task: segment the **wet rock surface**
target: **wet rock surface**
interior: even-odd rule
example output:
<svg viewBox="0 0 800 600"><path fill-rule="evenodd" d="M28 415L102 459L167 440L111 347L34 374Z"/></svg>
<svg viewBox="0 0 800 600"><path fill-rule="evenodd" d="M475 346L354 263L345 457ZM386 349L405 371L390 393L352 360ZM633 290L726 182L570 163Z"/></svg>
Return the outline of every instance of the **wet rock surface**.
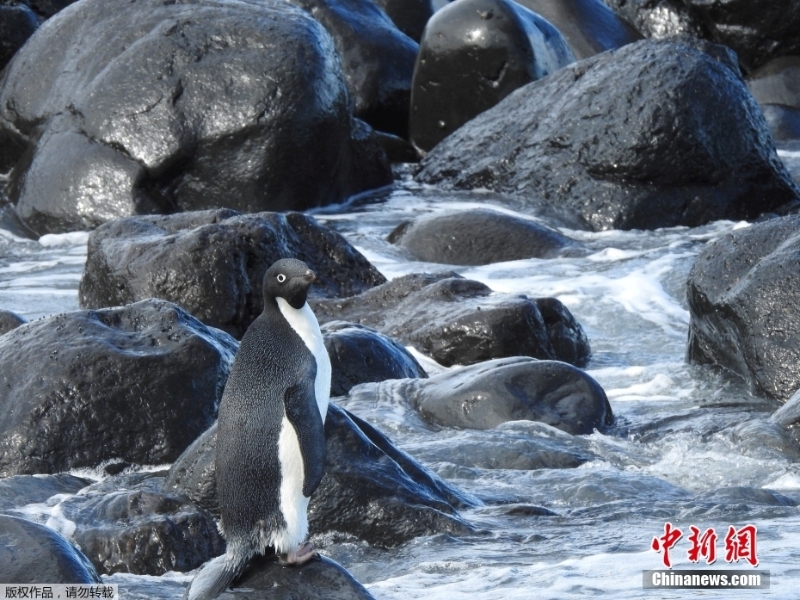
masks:
<svg viewBox="0 0 800 600"><path fill-rule="evenodd" d="M0 309L0 336L28 322L24 318L12 311L4 310Z"/></svg>
<svg viewBox="0 0 800 600"><path fill-rule="evenodd" d="M753 73L748 79L748 87L755 98L761 105L770 104L775 104L793 108L800 109L800 56L791 56L774 59Z"/></svg>
<svg viewBox="0 0 800 600"><path fill-rule="evenodd" d="M23 475L12 476L0 479L0 512L8 512L32 503L41 503L58 494L73 494L91 484L90 480L63 473L59 474L43 476Z"/></svg>
<svg viewBox="0 0 800 600"><path fill-rule="evenodd" d="M418 149L427 152L443 139L475 116L495 105L515 89L552 73L576 60L559 31L547 21L511 0L460 0L443 7L429 21L422 39L415 67L411 100L410 131L411 140Z"/></svg>
<svg viewBox="0 0 800 600"><path fill-rule="evenodd" d="M0 71L4 68L14 55L37 29L39 24L35 14L27 7L23 5L0 5Z"/></svg>
<svg viewBox="0 0 800 600"><path fill-rule="evenodd" d="M331 362L332 371L331 392L332 397L344 395L354 386L362 383L382 381L390 379L427 378L427 374L414 357L400 344L388 337L365 326L339 321L334 321L321 326L322 333Z"/></svg>
<svg viewBox="0 0 800 600"><path fill-rule="evenodd" d="M0 337L0 370L2 374L0 432L0 475L5 476L16 474L53 473L84 466L91 467L112 459L142 464L161 464L175 460L186 447L213 422L236 347L232 337L208 328L173 304L153 299L120 308L66 313L28 323Z"/></svg>
<svg viewBox="0 0 800 600"><path fill-rule="evenodd" d="M483 209L474 209L447 213L435 213L402 223L390 235L387 240L406 249L417 259L428 262L457 265L479 265L530 258L553 258L563 256L576 256L585 253L582 244L565 236L557 231L534 221L495 211Z"/></svg>
<svg viewBox="0 0 800 600"><path fill-rule="evenodd" d="M769 105L762 105L762 111L769 126L773 137L776 142L800 141L800 108L795 108L779 105L767 104ZM790 174L796 183L800 180L798 176L796 166L793 170L791 162L784 159L784 162Z"/></svg>
<svg viewBox="0 0 800 600"><path fill-rule="evenodd" d="M406 345L414 346L443 365L472 364L490 359L511 356L531 356L536 358L566 360L581 364L590 356L589 342L582 328L563 305L555 299L529 299L525 297L493 295L490 289L482 283L462 278L451 271L434 274L414 274L398 278L351 298L313 301L312 306L320 323L341 319L371 327Z"/></svg>
<svg viewBox="0 0 800 600"><path fill-rule="evenodd" d="M679 0L603 0L639 32L647 38L660 39L673 36L684 35L690 35L696 37L704 37L706 32L702 23L698 16L693 13Z"/></svg>
<svg viewBox="0 0 800 600"><path fill-rule="evenodd" d="M684 43L644 41L566 67L549 78L524 86L450 136L423 160L417 181L457 189L486 188L524 198L530 205L548 207L579 228L595 230L640 228L644 229L680 225L696 226L719 218L750 219L796 199L800 193L776 154L764 116L736 72L710 55Z"/></svg>
<svg viewBox="0 0 800 600"><path fill-rule="evenodd" d="M418 44L398 29L384 11L375 3L370 0L289 0L294 4L305 10L327 29L332 37L340 59L349 94L354 104L354 114L379 130L406 137L408 133L408 120L409 102L414 64L418 50Z"/></svg>
<svg viewBox="0 0 800 600"><path fill-rule="evenodd" d="M362 420L331 403L325 422L327 449L325 475L309 506L309 529L312 536L336 534L357 538L379 547L394 547L418 536L437 533L468 534L473 529L457 515L456 508L472 504L470 499L438 478L397 448L380 432ZM176 494L184 494L198 505L218 515L214 463L216 444L216 424L206 432L173 466L164 487Z"/></svg>
<svg viewBox="0 0 800 600"><path fill-rule="evenodd" d="M4 583L26 584L31 583L43 584L64 583L99 583L100 579L91 564L84 555L67 541L63 536L44 526L11 516L0 515L0 571Z"/></svg>
<svg viewBox="0 0 800 600"><path fill-rule="evenodd" d="M556 2L549 0L519 0L520 4L546 19L556 27L565 38L575 57L579 60L638 41L642 37L626 21L622 19L600 0L560 0Z"/></svg>
<svg viewBox="0 0 800 600"><path fill-rule="evenodd" d="M785 402L800 386L800 354L797 349L800 336L800 313L796 309L800 300L800 276L794 256L800 243L800 217L792 216L779 219L774 219L735 231L709 244L698 257L690 273L687 285L687 296L691 317L687 358L691 362L716 365L745 379L753 393Z"/></svg>
<svg viewBox="0 0 800 600"><path fill-rule="evenodd" d="M510 421L528 420L541 422L573 435L591 434L595 429L602 431L613 423L613 414L604 390L595 380L584 372L568 364L554 361L539 361L522 357L515 357L491 361L445 372L423 380L392 381L355 387L343 402L344 406L353 406L372 396L401 398L416 410L426 422L436 426L469 429L491 429ZM567 464L572 462L568 457L562 456ZM528 462L521 455L521 464Z"/></svg>
<svg viewBox="0 0 800 600"><path fill-rule="evenodd" d="M122 572L144 575L161 575L169 571L186 571L196 568L207 560L224 552L225 544L210 513L177 496L165 493L160 489L164 478L151 474L122 475L94 484L59 504L60 512L76 525L70 537L79 546L101 574Z"/></svg>
<svg viewBox="0 0 800 600"><path fill-rule="evenodd" d="M24 223L39 234L90 228L118 216L223 207L247 211L301 209L339 201L354 193L391 182L391 173L370 129L350 114L347 86L330 36L304 12L283 2L195 0L180 3L151 0L113 5L101 0L86 0L48 20L7 68L0 93L0 140L4 149L0 167L10 171L9 195Z"/></svg>
<svg viewBox="0 0 800 600"><path fill-rule="evenodd" d="M424 29L428 21L434 12L433 3L429 0L377 0L375 3L386 13L393 22L397 28L409 37L417 42L421 40Z"/></svg>
<svg viewBox="0 0 800 600"><path fill-rule="evenodd" d="M153 297L175 302L204 323L224 330L239 338L263 309L262 278L271 264L281 258L297 258L307 263L317 274L318 278L310 292L312 296L336 297L353 295L385 282L385 278L352 246L340 235L320 225L312 218L299 213L242 215L231 210L222 209L165 216L146 216L117 220L99 227L89 238L87 262L80 285L79 298L82 308L96 308L121 305Z"/></svg>

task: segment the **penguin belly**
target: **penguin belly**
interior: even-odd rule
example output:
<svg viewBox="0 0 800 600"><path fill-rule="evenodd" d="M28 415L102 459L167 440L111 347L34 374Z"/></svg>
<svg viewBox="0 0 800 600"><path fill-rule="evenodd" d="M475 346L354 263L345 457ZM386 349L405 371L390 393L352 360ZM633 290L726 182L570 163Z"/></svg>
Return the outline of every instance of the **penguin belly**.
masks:
<svg viewBox="0 0 800 600"><path fill-rule="evenodd" d="M307 537L308 529L307 508L310 500L303 495L304 467L298 436L294 427L285 415L282 420L278 443L278 456L280 468L281 481L279 491L279 509L287 526L274 532L265 532L272 534L272 538L266 545L274 546L277 553L287 553L294 549Z"/></svg>

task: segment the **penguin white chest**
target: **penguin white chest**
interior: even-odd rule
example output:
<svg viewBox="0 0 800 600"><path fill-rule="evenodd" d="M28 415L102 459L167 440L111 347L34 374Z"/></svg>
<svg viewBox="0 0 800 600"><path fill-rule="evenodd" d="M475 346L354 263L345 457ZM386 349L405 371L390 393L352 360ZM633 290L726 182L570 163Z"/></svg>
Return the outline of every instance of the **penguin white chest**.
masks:
<svg viewBox="0 0 800 600"><path fill-rule="evenodd" d="M283 316L292 328L299 336L312 354L316 362L315 396L323 422L325 421L330 392L331 376L331 365L328 353L325 346L318 322L313 312L307 303L300 309L294 309L284 298L277 298L277 304Z"/></svg>

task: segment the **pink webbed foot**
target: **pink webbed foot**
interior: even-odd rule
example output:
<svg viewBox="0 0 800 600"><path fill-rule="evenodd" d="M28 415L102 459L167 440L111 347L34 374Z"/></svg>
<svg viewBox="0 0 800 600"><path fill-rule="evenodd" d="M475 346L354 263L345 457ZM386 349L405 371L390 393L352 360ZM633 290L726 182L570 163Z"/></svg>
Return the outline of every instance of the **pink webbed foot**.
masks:
<svg viewBox="0 0 800 600"><path fill-rule="evenodd" d="M278 562L283 566L299 566L318 556L318 554L311 543L307 542L286 554L282 554L278 556Z"/></svg>

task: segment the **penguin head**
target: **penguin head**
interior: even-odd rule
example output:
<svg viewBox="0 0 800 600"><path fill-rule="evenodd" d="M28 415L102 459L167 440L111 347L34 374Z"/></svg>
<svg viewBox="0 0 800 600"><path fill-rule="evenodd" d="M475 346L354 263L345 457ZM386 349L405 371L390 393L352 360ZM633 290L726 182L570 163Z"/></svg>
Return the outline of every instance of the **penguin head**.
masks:
<svg viewBox="0 0 800 600"><path fill-rule="evenodd" d="M277 261L267 270L263 285L265 301L269 298L284 298L294 309L301 309L306 302L308 290L311 285L316 279L316 274L302 261L295 259L282 259Z"/></svg>

